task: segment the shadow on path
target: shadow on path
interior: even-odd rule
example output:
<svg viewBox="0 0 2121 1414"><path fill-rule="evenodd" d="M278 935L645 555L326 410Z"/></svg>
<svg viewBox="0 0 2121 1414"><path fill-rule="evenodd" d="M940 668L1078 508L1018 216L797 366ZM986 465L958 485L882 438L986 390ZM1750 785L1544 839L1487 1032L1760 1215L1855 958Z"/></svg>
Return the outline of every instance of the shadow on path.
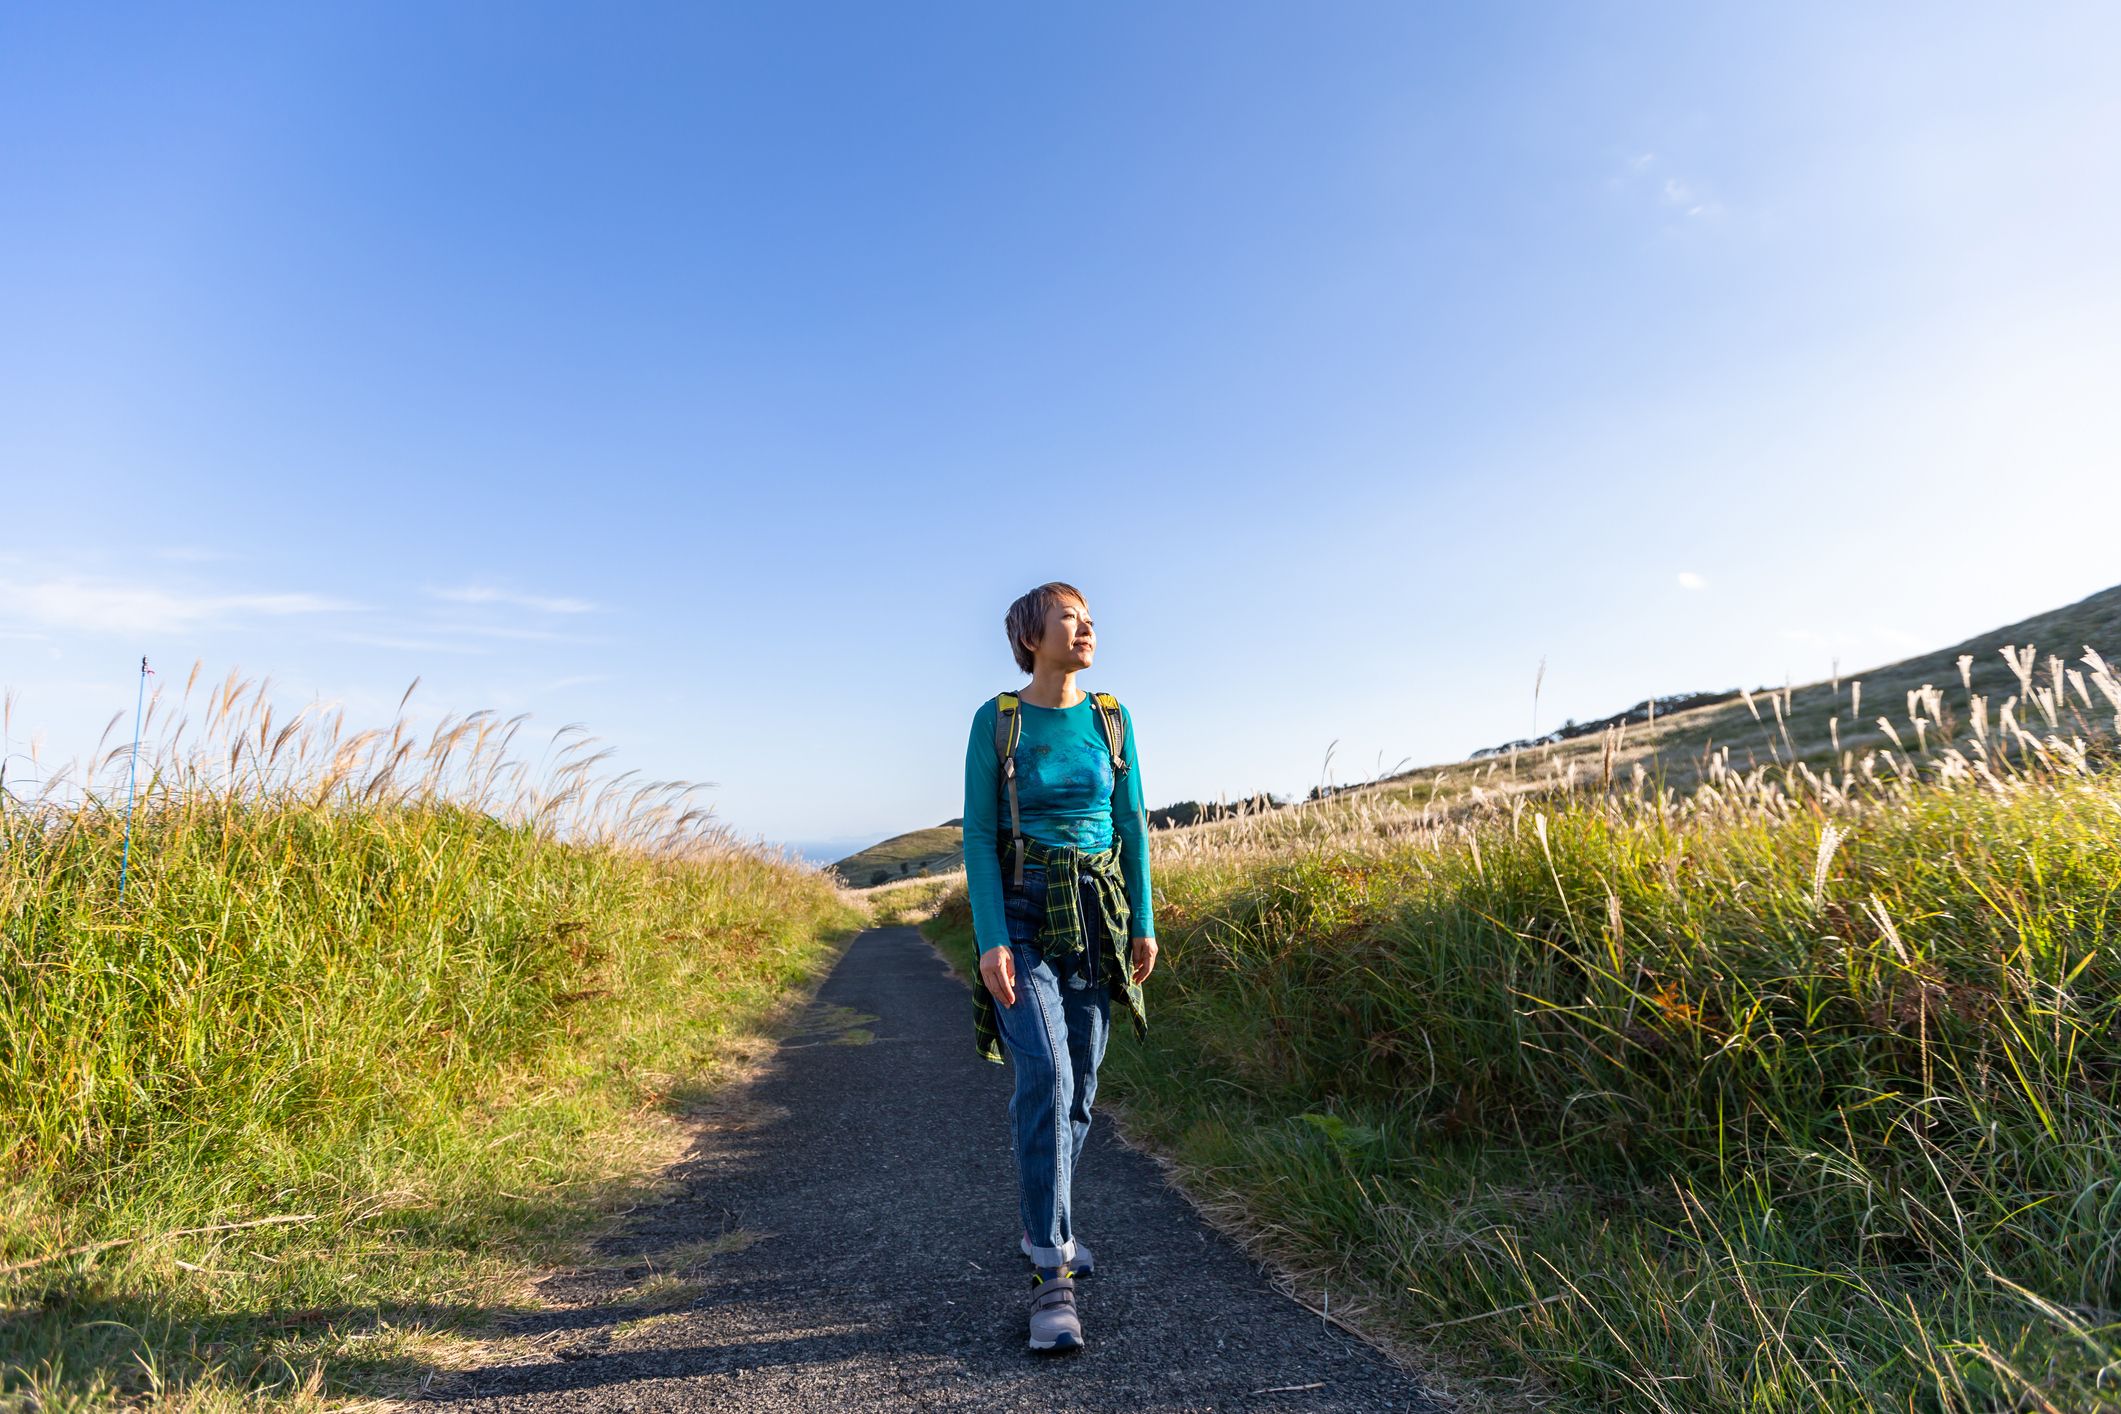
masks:
<svg viewBox="0 0 2121 1414"><path fill-rule="evenodd" d="M553 1308L510 1321L501 1348L508 1363L435 1375L423 1398L476 1410L799 1410L893 1408L1005 1410L1433 1410L1414 1377L1276 1292L1251 1258L1205 1225L1147 1158L1116 1141L1107 1122L1094 1125L1074 1191L1079 1230L1098 1253L1098 1273L1078 1286L1088 1349L1063 1360L1030 1355L1023 1341L1030 1272L1019 1254L1014 1173L1004 1115L1011 1077L973 1054L969 996L914 928L870 929L855 939L797 1027L754 1080L718 1099L666 1202L640 1210L598 1253L602 1266L549 1278L540 1289ZM670 1308L654 1314L613 1302L630 1291Z"/></svg>

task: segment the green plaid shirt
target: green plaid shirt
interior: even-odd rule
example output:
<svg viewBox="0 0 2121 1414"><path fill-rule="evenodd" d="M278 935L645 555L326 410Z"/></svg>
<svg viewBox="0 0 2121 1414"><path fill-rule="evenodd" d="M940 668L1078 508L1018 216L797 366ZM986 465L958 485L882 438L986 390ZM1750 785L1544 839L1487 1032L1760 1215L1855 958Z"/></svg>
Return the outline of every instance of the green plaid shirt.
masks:
<svg viewBox="0 0 2121 1414"><path fill-rule="evenodd" d="M1037 938L1040 951L1047 959L1079 955L1085 950L1087 933L1080 907L1080 881L1087 876L1105 927L1106 949L1098 961L1113 999L1125 1002L1137 1039L1146 1036L1147 1024L1142 988L1133 981L1128 934L1129 913L1118 844L1101 851L1083 851L1073 846L1050 846L1025 836L1025 861L1042 865L1046 873L1046 913ZM979 975L975 942L974 991L976 1044L981 1057L998 1064L1004 1062L995 1001Z"/></svg>

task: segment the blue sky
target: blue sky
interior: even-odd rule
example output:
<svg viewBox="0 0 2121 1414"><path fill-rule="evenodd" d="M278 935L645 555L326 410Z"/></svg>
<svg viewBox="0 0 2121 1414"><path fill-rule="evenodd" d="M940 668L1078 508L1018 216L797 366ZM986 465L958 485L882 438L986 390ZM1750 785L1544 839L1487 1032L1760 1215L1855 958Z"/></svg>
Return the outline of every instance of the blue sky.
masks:
<svg viewBox="0 0 2121 1414"><path fill-rule="evenodd" d="M966 728L981 697L1018 681L999 624L1012 597L1052 577L1087 590L1103 643L1089 675L1133 707L1151 800L1303 789L1524 734L1542 659L1541 725L1610 712L1649 693L1808 679L1934 646L2121 581L2121 220L2121 9L2080 6L353 5L0 9L0 679L14 694L9 779L88 750L150 656L163 676L269 673L282 700L343 702L355 724L385 723L414 675L422 721L483 706L588 727L644 776L704 780L729 825L825 855L958 814Z"/></svg>

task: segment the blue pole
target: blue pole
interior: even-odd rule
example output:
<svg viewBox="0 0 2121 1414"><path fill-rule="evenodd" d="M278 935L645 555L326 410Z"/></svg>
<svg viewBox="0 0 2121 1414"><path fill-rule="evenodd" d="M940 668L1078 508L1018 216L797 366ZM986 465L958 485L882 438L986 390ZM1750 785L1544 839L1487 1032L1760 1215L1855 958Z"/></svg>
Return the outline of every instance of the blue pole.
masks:
<svg viewBox="0 0 2121 1414"><path fill-rule="evenodd" d="M124 842L121 852L121 871L119 895L122 899L125 890L137 769L137 756L141 722L141 705L144 700L144 688L145 678L151 671L147 664L147 658L143 656L141 660L139 688L136 694L136 723L129 774L129 783Z"/></svg>

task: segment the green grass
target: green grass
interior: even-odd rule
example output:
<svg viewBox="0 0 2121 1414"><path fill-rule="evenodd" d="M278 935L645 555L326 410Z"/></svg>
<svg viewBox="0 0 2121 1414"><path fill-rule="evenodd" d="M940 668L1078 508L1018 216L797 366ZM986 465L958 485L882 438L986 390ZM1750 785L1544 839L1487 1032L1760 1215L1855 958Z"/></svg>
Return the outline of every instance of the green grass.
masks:
<svg viewBox="0 0 2121 1414"><path fill-rule="evenodd" d="M861 920L824 875L733 844L697 810L660 809L682 791L604 798L563 832L566 803L594 798L577 770L499 810L472 805L491 764L447 723L423 753L399 753L403 741L301 735L248 782L207 779L205 755L159 760L142 793L123 904L115 896L122 821L95 795L72 807L0 796L0 1167L0 1400L0 1407L87 1409L149 1401L187 1409L307 1404L404 1391L458 1358L495 1315L534 1302L525 1280L541 1263L565 1261L683 1145L682 1114L750 1054ZM272 748L269 735L220 706L220 741L257 742L245 772Z"/></svg>
<svg viewBox="0 0 2121 1414"><path fill-rule="evenodd" d="M1974 741L1963 709L1955 740L1826 778L1787 764L1711 777L1687 799L1643 787L1501 795L1442 819L1356 797L1157 839L1161 964L1149 987L1151 1038L1107 1053L1107 1084L1134 1132L1174 1157L1188 1189L1342 1314L1423 1354L1471 1405L1674 1411L2121 1408L2121 888L2121 780L2059 738ZM969 960L969 916L960 892L928 927L949 955Z"/></svg>

